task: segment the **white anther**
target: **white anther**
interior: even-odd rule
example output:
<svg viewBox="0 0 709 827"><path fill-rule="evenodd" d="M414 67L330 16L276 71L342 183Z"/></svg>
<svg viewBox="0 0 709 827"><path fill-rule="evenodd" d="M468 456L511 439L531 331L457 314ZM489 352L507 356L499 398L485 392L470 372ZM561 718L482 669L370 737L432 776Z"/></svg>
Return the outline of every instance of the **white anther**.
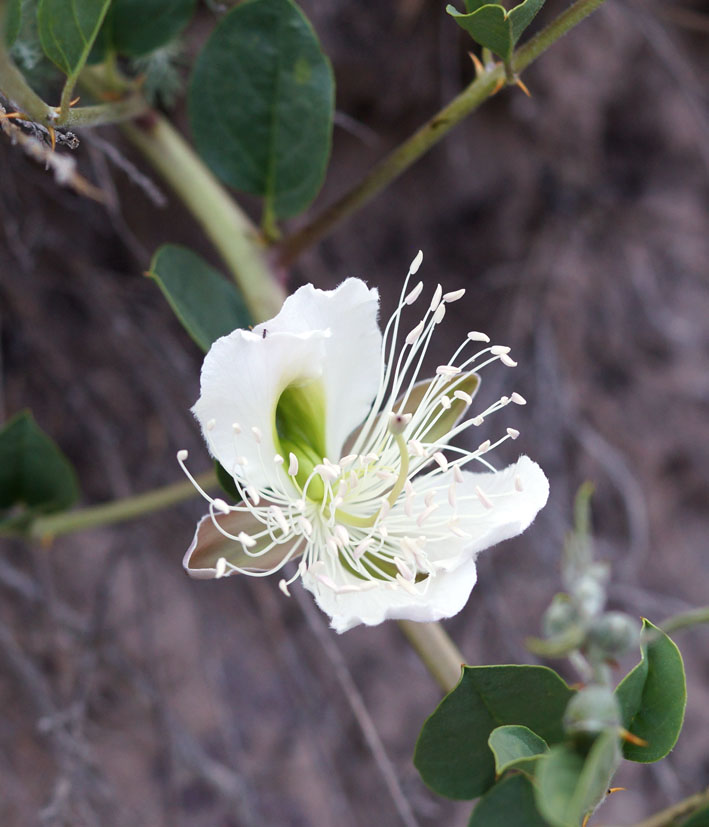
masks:
<svg viewBox="0 0 709 827"><path fill-rule="evenodd" d="M433 315L433 320L434 324L440 324L444 317L446 312L446 304L441 303L436 310Z"/></svg>
<svg viewBox="0 0 709 827"><path fill-rule="evenodd" d="M227 503L223 499L219 498L215 498L212 502L214 509L224 514L229 513L230 509Z"/></svg>
<svg viewBox="0 0 709 827"><path fill-rule="evenodd" d="M225 576L227 569L227 562L224 557L220 557L217 561L215 568L215 577L219 579Z"/></svg>
<svg viewBox="0 0 709 827"><path fill-rule="evenodd" d="M317 573L315 576L320 582L328 588L337 593L339 592L338 586L326 575Z"/></svg>
<svg viewBox="0 0 709 827"><path fill-rule="evenodd" d="M294 453L290 451L289 456L289 461L288 474L291 476L295 476L298 474L299 466L298 459Z"/></svg>
<svg viewBox="0 0 709 827"><path fill-rule="evenodd" d="M331 554L336 555L338 554L339 545L336 539L332 536L328 536L326 540L326 546L331 553Z"/></svg>
<svg viewBox="0 0 709 827"><path fill-rule="evenodd" d="M419 282L409 293L405 298L403 302L407 305L410 305L414 303L420 295L423 289L423 282L419 280Z"/></svg>
<svg viewBox="0 0 709 827"><path fill-rule="evenodd" d="M423 260L423 254L420 249L411 263L409 270L410 275L415 275L420 267Z"/></svg>
<svg viewBox="0 0 709 827"><path fill-rule="evenodd" d="M434 292L429 308L430 312L435 312L438 308L440 304L442 296L442 288L440 284L438 284Z"/></svg>
<svg viewBox="0 0 709 827"><path fill-rule="evenodd" d="M309 537L312 533L312 525L308 518L303 515L299 516L299 523L302 530L305 535Z"/></svg>
<svg viewBox="0 0 709 827"><path fill-rule="evenodd" d="M279 588L287 597L291 596L287 583L284 579L280 579L278 583Z"/></svg>
<svg viewBox="0 0 709 827"><path fill-rule="evenodd" d="M436 368L436 374L442 376L455 376L461 373L461 368L456 366L448 365L441 365Z"/></svg>
<svg viewBox="0 0 709 827"><path fill-rule="evenodd" d="M472 402L472 396L466 392L461 390L456 390L454 393L454 397L462 401L467 405L470 405Z"/></svg>
<svg viewBox="0 0 709 827"><path fill-rule="evenodd" d="M235 461L236 465L243 467L245 467L248 463L248 459L244 456L236 456Z"/></svg>
<svg viewBox="0 0 709 827"><path fill-rule="evenodd" d="M248 485L245 490L245 492L251 500L254 506L258 506L260 501L260 497L258 492L256 488L252 485Z"/></svg>
<svg viewBox="0 0 709 827"><path fill-rule="evenodd" d="M256 540L249 535L242 531L237 535L237 538L244 546L248 547L252 547L256 545Z"/></svg>
<svg viewBox="0 0 709 827"><path fill-rule="evenodd" d="M284 464L284 458L280 454L276 453L273 460L275 464L280 465Z"/></svg>
<svg viewBox="0 0 709 827"><path fill-rule="evenodd" d="M448 522L447 526L450 531L455 535L462 538L470 538L471 535L468 534L461 529L458 524L458 520L459 519L455 518Z"/></svg>
<svg viewBox="0 0 709 827"><path fill-rule="evenodd" d="M455 482L450 484L448 491L448 501L451 507L455 509L456 503L456 493Z"/></svg>
<svg viewBox="0 0 709 827"><path fill-rule="evenodd" d="M450 409L452 405L450 398L446 395L441 395L439 398L440 405L446 410Z"/></svg>
<svg viewBox="0 0 709 827"><path fill-rule="evenodd" d="M423 331L424 329L424 321L422 320L412 329L406 337L405 342L408 345L413 345L417 340Z"/></svg>
<svg viewBox="0 0 709 827"><path fill-rule="evenodd" d="M372 452L364 455L363 459L365 464L371 464L377 462L379 458L379 454Z"/></svg>
<svg viewBox="0 0 709 827"><path fill-rule="evenodd" d="M381 520L385 519L389 513L391 509L391 505L387 498L382 498L381 506L379 512L378 518Z"/></svg>
<svg viewBox="0 0 709 827"><path fill-rule="evenodd" d="M433 458L434 460L444 472L448 470L449 464L447 459L443 453L439 451L433 454Z"/></svg>
<svg viewBox="0 0 709 827"><path fill-rule="evenodd" d="M260 444L262 440L262 433L261 429L256 426L252 426L251 431L254 438L257 444Z"/></svg>
<svg viewBox="0 0 709 827"><path fill-rule="evenodd" d="M485 333L477 331L471 331L467 333L467 337L470 341L489 342L490 338Z"/></svg>
<svg viewBox="0 0 709 827"><path fill-rule="evenodd" d="M419 457L423 457L425 455L425 451L420 441L414 439L410 439L407 446L410 452Z"/></svg>
<svg viewBox="0 0 709 827"><path fill-rule="evenodd" d="M523 482L521 476L517 475L515 478L515 487L516 491L521 492L524 490L523 486Z"/></svg>
<svg viewBox="0 0 709 827"><path fill-rule="evenodd" d="M491 501L478 485L475 487L475 493L478 498L485 508L489 509L493 508L493 504Z"/></svg>
<svg viewBox="0 0 709 827"><path fill-rule="evenodd" d="M452 303L462 298L466 291L464 288L453 291L448 292L443 295L443 300L448 303Z"/></svg>
<svg viewBox="0 0 709 827"><path fill-rule="evenodd" d="M483 424L485 418L481 415L477 415L471 419L472 424L477 427Z"/></svg>
<svg viewBox="0 0 709 827"><path fill-rule="evenodd" d="M284 533L289 533L289 526L286 520L283 512L281 508L275 505L270 506L270 511L278 525Z"/></svg>
<svg viewBox="0 0 709 827"><path fill-rule="evenodd" d="M213 430L216 424L216 420L214 419L210 419L207 423L205 428L209 431Z"/></svg>
<svg viewBox="0 0 709 827"><path fill-rule="evenodd" d="M233 422L232 425L232 429L235 434L239 434L242 432L242 428L238 422Z"/></svg>
<svg viewBox="0 0 709 827"><path fill-rule="evenodd" d="M355 489L358 485L359 479L355 470L352 470L349 475L348 480L348 485L351 490Z"/></svg>
<svg viewBox="0 0 709 827"><path fill-rule="evenodd" d="M380 524L378 527L379 534L382 539L387 539L389 533L387 528L385 524Z"/></svg>
<svg viewBox="0 0 709 827"><path fill-rule="evenodd" d="M348 532L344 525L338 523L334 528L333 532L337 540L343 545L347 545L350 541L350 537Z"/></svg>
<svg viewBox="0 0 709 827"><path fill-rule="evenodd" d="M425 506L428 507L432 504L435 497L435 491L430 491L425 495L424 500Z"/></svg>
<svg viewBox="0 0 709 827"><path fill-rule="evenodd" d="M430 516L430 515L438 509L438 504L431 504L420 514L417 520L417 523L420 527Z"/></svg>
<svg viewBox="0 0 709 827"><path fill-rule="evenodd" d="M397 475L392 472L384 470L380 470L382 471L377 471L375 476L379 479L383 481L390 481L396 479Z"/></svg>
<svg viewBox="0 0 709 827"><path fill-rule="evenodd" d="M346 468L357 458L357 454L350 454L343 457L339 460L339 464L341 468Z"/></svg>
<svg viewBox="0 0 709 827"><path fill-rule="evenodd" d="M503 395L500 399L498 404L502 407L503 406L505 406L509 404L511 400L509 397Z"/></svg>
<svg viewBox="0 0 709 827"><path fill-rule="evenodd" d="M294 501L294 506L296 510L300 511L304 510L305 506L305 500L301 498Z"/></svg>
<svg viewBox="0 0 709 827"><path fill-rule="evenodd" d="M404 578L401 574L397 574L396 578L396 582L403 587L405 591L409 592L410 594L418 596L419 594L418 590L415 587L413 582Z"/></svg>
<svg viewBox="0 0 709 827"><path fill-rule="evenodd" d="M365 537L355 548L353 554L355 559L359 559L374 542L371 537Z"/></svg>
<svg viewBox="0 0 709 827"><path fill-rule="evenodd" d="M464 480L463 474L459 466L460 465L455 464L453 468L453 473L454 479L456 483L462 483Z"/></svg>
<svg viewBox="0 0 709 827"><path fill-rule="evenodd" d="M516 367L518 363L514 360L507 354L500 355L500 360L505 366L512 367Z"/></svg>
<svg viewBox="0 0 709 827"><path fill-rule="evenodd" d="M511 402L518 405L527 405L526 399L517 392L513 392L510 398Z"/></svg>
<svg viewBox="0 0 709 827"><path fill-rule="evenodd" d="M507 433L510 438L514 440L517 439L517 438L520 434L519 430L512 428L507 427Z"/></svg>
<svg viewBox="0 0 709 827"><path fill-rule="evenodd" d="M482 452L482 453L486 452L490 449L491 445L491 443L489 439L484 441L478 446L477 451L478 452Z"/></svg>
<svg viewBox="0 0 709 827"><path fill-rule="evenodd" d="M331 464L327 465L323 464L319 464L314 467L314 471L326 482L334 482L339 477L340 471L338 467Z"/></svg>
<svg viewBox="0 0 709 827"><path fill-rule="evenodd" d="M182 462L186 461L189 455L189 454L188 450L184 449L182 449L177 452L176 456L178 461Z"/></svg>
<svg viewBox="0 0 709 827"><path fill-rule="evenodd" d="M404 561L397 557L395 560L396 567L403 578L410 582L414 580L415 575L413 571L408 567Z"/></svg>

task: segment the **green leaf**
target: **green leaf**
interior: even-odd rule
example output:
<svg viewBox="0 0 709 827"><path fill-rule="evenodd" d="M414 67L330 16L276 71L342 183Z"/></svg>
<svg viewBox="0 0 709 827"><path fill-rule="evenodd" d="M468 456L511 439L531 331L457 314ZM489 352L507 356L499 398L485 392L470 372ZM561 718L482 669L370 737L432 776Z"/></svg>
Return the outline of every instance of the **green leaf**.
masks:
<svg viewBox="0 0 709 827"><path fill-rule="evenodd" d="M22 11L22 0L9 0L7 8L5 23L5 40L7 47L11 46L17 38L21 27Z"/></svg>
<svg viewBox="0 0 709 827"><path fill-rule="evenodd" d="M536 802L540 812L555 827L579 827L585 815L595 809L605 797L612 778L620 761L621 756L618 732L610 728L598 736L585 757L580 750L568 744L563 744L555 747L539 761L536 771Z"/></svg>
<svg viewBox="0 0 709 827"><path fill-rule="evenodd" d="M76 476L72 466L57 446L38 426L29 411L23 411L9 421L0 432L0 526L22 528L34 515L66 509L74 503L79 494Z"/></svg>
<svg viewBox="0 0 709 827"><path fill-rule="evenodd" d="M657 761L666 756L675 745L682 727L686 702L686 684L682 657L677 647L669 637L647 620L643 618L643 633L652 637L641 649L641 660L621 682L616 690L621 709L623 724L628 731L647 742L647 747L626 742L623 748L624 757L633 761L647 763Z"/></svg>
<svg viewBox="0 0 709 827"><path fill-rule="evenodd" d="M688 820L682 823L681 827L709 827L709 807L705 807L700 810L696 811Z"/></svg>
<svg viewBox="0 0 709 827"><path fill-rule="evenodd" d="M424 724L416 746L414 762L426 784L439 794L455 799L471 799L483 793L495 782L495 761L487 742L491 732L499 726L511 724L526 726L549 744L560 743L564 736L561 720L566 706L574 693L554 670L541 666L504 665L500 666L464 667L462 678L457 687L447 695Z"/></svg>
<svg viewBox="0 0 709 827"><path fill-rule="evenodd" d="M525 771L531 770L537 758L550 750L546 742L527 727L516 725L507 725L495 728L487 740L494 757L496 774L498 777L508 770L513 769L519 769Z"/></svg>
<svg viewBox="0 0 709 827"><path fill-rule="evenodd" d="M215 460L215 470L218 482L223 491L230 497L232 501L237 502L241 501L241 497L236 486L233 478L219 462Z"/></svg>
<svg viewBox="0 0 709 827"><path fill-rule="evenodd" d="M459 26L469 33L476 42L492 51L505 61L510 60L514 47L522 34L532 21L544 4L545 0L526 0L508 12L502 5L485 3L481 0L465 0L467 14L459 13L451 4L445 9L456 21Z"/></svg>
<svg viewBox="0 0 709 827"><path fill-rule="evenodd" d="M102 56L108 49L129 57L141 57L161 47L178 36L190 21L195 11L196 0L114 0L99 34L96 53L92 57Z"/></svg>
<svg viewBox="0 0 709 827"><path fill-rule="evenodd" d="M49 59L71 79L75 79L83 67L109 7L111 0L40 0L38 11L38 29L43 50Z"/></svg>
<svg viewBox="0 0 709 827"><path fill-rule="evenodd" d="M231 187L265 197L265 216L286 218L302 211L316 195L321 185L330 151L334 100L334 83L332 70L307 19L291 0L247 0L228 12L211 36L196 63L189 90L189 111L192 130L198 151L218 176Z"/></svg>
<svg viewBox="0 0 709 827"><path fill-rule="evenodd" d="M469 827L547 827L547 823L540 815L535 804L533 787L528 778L522 775L513 775L494 785L479 801L470 818Z"/></svg>
<svg viewBox="0 0 709 827"><path fill-rule="evenodd" d="M206 352L216 339L238 328L246 328L250 323L250 318L242 297L236 287L195 253L181 245L167 244L159 248L152 260L148 275L156 281L181 323L199 347Z"/></svg>

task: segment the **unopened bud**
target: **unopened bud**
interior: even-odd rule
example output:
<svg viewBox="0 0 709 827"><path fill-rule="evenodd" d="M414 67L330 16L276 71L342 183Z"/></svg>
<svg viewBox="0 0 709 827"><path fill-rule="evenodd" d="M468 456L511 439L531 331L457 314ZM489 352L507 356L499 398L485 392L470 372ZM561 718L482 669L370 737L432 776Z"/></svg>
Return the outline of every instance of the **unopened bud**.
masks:
<svg viewBox="0 0 709 827"><path fill-rule="evenodd" d="M616 727L620 727L621 718L619 705L615 695L611 689L603 686L591 685L581 690L570 700L563 717L564 728L567 733L575 735L596 735L605 730Z"/></svg>
<svg viewBox="0 0 709 827"><path fill-rule="evenodd" d="M572 592L581 614L584 618L589 619L598 616L602 610L605 604L606 596L604 585L595 577L588 575L583 575L572 585Z"/></svg>
<svg viewBox="0 0 709 827"><path fill-rule="evenodd" d="M578 613L570 600L569 596L565 594L557 594L554 598L544 614L542 621L542 630L545 637L549 638L556 637L565 633L572 626L576 625L579 620Z"/></svg>
<svg viewBox="0 0 709 827"><path fill-rule="evenodd" d="M639 621L622 612L613 611L606 613L593 622L588 631L588 641L599 650L608 658L618 657L639 646L641 627Z"/></svg>

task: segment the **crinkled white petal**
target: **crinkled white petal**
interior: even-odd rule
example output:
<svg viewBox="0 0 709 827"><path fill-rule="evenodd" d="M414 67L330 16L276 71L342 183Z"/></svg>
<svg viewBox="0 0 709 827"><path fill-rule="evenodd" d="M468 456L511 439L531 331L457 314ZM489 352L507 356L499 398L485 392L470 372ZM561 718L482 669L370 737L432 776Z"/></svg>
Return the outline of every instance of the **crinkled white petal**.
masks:
<svg viewBox="0 0 709 827"><path fill-rule="evenodd" d="M322 373L328 333L322 330L288 333L284 332L263 334L244 330L237 330L213 343L204 361L201 374L201 396L192 409L200 424L211 453L231 475L240 466L241 458L247 459L243 472L252 484L261 487L281 484L283 470L273 462L274 455L279 452L275 443L275 411L279 397L289 384L318 378ZM254 439L253 427L259 430L260 444ZM233 423L238 423L242 432L235 433Z"/></svg>
<svg viewBox="0 0 709 827"><path fill-rule="evenodd" d="M319 607L330 616L332 628L340 634L358 625L376 625L388 619L405 619L421 622L430 622L450 617L458 613L465 605L476 582L476 568L474 560L467 560L452 571L436 573L425 594L415 595L401 588L393 589L384 583L365 591L339 594L322 584L309 574L303 575L303 586L312 592ZM344 571L338 585L362 583Z"/></svg>
<svg viewBox="0 0 709 827"><path fill-rule="evenodd" d="M378 390L382 335L377 322L379 299L377 290L368 288L361 279L348 278L334 290L324 291L307 284L287 298L279 314L273 319L254 328L254 333L260 337L266 329L266 340L275 332L304 333L317 330L327 330L330 334L324 347L321 371L326 401L326 443L328 458L335 462L339 457L346 437L363 421Z"/></svg>

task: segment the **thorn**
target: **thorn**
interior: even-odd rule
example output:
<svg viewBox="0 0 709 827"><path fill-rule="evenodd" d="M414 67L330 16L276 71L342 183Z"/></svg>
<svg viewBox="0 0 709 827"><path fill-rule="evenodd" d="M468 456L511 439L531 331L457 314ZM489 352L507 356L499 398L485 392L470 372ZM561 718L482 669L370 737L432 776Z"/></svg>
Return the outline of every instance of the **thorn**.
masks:
<svg viewBox="0 0 709 827"><path fill-rule="evenodd" d="M51 146L51 151L54 152L56 147L56 131L53 127L49 126L47 128L50 136Z"/></svg>
<svg viewBox="0 0 709 827"><path fill-rule="evenodd" d="M627 730L621 727L619 733L620 737L625 741L633 744L639 746L648 746L648 742L641 738L633 734Z"/></svg>
<svg viewBox="0 0 709 827"><path fill-rule="evenodd" d="M505 84L505 78L500 78L497 82L494 88L490 94L490 98L494 96L503 88Z"/></svg>
<svg viewBox="0 0 709 827"><path fill-rule="evenodd" d="M588 813L584 818L582 823L582 827L587 827L587 825L592 814L593 813Z"/></svg>
<svg viewBox="0 0 709 827"><path fill-rule="evenodd" d="M476 56L474 52L470 51L469 50L468 54L470 58L473 63L475 70L476 77L480 77L485 71L484 67L480 59Z"/></svg>
<svg viewBox="0 0 709 827"><path fill-rule="evenodd" d="M76 105L80 100L80 96L77 96L77 97L70 101L69 103L69 107L72 107Z"/></svg>
<svg viewBox="0 0 709 827"><path fill-rule="evenodd" d="M612 787L608 789L607 794L609 795L619 791L627 791L627 788L621 787Z"/></svg>
<svg viewBox="0 0 709 827"><path fill-rule="evenodd" d="M515 77L514 81L517 86L522 90L527 97L532 98L531 94L528 88L524 83L519 77Z"/></svg>
<svg viewBox="0 0 709 827"><path fill-rule="evenodd" d="M0 113L0 119L4 119L8 120L11 119L32 120L26 114L18 111L14 112L8 113Z"/></svg>

